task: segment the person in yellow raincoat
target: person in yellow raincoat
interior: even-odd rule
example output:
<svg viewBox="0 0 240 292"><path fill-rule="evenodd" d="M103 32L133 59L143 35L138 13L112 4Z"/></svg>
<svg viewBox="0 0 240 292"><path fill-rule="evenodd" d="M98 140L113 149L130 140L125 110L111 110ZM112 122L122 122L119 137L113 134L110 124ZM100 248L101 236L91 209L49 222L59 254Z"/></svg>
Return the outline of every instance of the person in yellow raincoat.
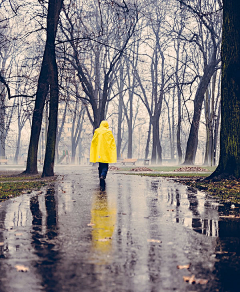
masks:
<svg viewBox="0 0 240 292"><path fill-rule="evenodd" d="M117 161L117 157L116 146L114 138L109 126L108 122L104 120L104 121L101 122L100 127L95 130L92 140L91 144L90 153L90 162L94 163L99 162L99 166L98 168L101 188L105 188L105 180L107 175L108 169L108 164L110 163L114 163Z"/></svg>

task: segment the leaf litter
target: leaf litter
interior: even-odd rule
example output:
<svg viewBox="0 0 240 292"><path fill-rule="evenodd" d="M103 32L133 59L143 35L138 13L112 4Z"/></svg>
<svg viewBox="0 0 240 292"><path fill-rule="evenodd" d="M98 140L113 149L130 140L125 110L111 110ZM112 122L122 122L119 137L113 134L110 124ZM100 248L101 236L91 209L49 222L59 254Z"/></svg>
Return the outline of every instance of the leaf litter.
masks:
<svg viewBox="0 0 240 292"><path fill-rule="evenodd" d="M23 265L15 265L15 269L16 268L18 272L28 272L29 270L29 268Z"/></svg>

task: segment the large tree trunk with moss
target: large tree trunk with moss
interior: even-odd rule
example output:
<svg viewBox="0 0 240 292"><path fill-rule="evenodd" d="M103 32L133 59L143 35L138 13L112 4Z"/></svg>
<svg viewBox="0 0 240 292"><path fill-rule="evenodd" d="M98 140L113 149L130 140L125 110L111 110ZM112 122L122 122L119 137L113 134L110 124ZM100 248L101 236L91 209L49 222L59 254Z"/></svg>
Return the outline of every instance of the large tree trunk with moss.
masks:
<svg viewBox="0 0 240 292"><path fill-rule="evenodd" d="M221 119L220 142L220 155L219 164L216 170L208 179L217 178L217 179L234 177L235 178L240 178L240 74L239 76L240 68L240 4L239 0L223 0L223 26L222 49L222 70L221 105Z"/></svg>
<svg viewBox="0 0 240 292"><path fill-rule="evenodd" d="M26 168L25 173L30 174L34 174L38 173L37 166L37 157L39 140L42 122L43 113L44 105L49 88L49 74L53 73L49 66L52 62L48 57L52 58L51 57L52 44L55 39L56 34L58 21L61 8L62 4L62 0L49 0L48 12L47 19L47 37L43 59L39 78L34 111L33 116L32 123L31 134L28 152L27 164Z"/></svg>

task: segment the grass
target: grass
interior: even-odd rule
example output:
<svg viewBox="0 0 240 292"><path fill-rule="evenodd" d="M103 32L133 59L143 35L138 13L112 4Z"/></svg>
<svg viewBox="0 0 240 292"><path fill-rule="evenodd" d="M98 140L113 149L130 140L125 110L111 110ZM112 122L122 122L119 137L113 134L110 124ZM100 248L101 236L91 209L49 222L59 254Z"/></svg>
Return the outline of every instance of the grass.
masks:
<svg viewBox="0 0 240 292"><path fill-rule="evenodd" d="M49 180L50 179L41 179L41 175L35 175L29 176L31 175L14 174L16 175L1 175L0 178L0 201L3 201L20 195L23 193L30 193L34 190L38 190L42 187L48 184ZM55 179L56 178L51 178L51 180Z"/></svg>
<svg viewBox="0 0 240 292"><path fill-rule="evenodd" d="M7 199L21 195L23 192L24 191L28 193L29 193L33 190L39 190L42 186L46 185L46 182L42 181L38 181L24 182L20 181L22 182L8 182L0 183L0 201L3 201Z"/></svg>
<svg viewBox="0 0 240 292"><path fill-rule="evenodd" d="M132 172L133 173L128 173L126 174L133 175L147 176L152 177L163 177L176 178L180 177L183 178L187 178L191 177L196 178L205 177L209 176L209 173L200 173L202 172L195 173L187 173L189 174L183 173L150 173Z"/></svg>
<svg viewBox="0 0 240 292"><path fill-rule="evenodd" d="M146 167L150 169L155 172L172 172L178 169L183 166L149 166L147 165L143 167ZM119 170L117 171L130 171L135 168L142 167L140 166L135 165L137 166L132 165L134 166L118 166ZM217 167L205 166L198 166L205 169L209 171L207 172L213 172L216 168ZM196 172L197 174L201 173L202 174L201 172ZM176 172L178 174L182 172ZM209 175L208 173L207 175ZM175 177L175 174L174 175Z"/></svg>
<svg viewBox="0 0 240 292"><path fill-rule="evenodd" d="M192 187L194 187L209 194L214 197L218 198L224 202L229 202L237 204L240 204L240 180L232 180L210 181L209 181L187 180L181 182Z"/></svg>
<svg viewBox="0 0 240 292"><path fill-rule="evenodd" d="M6 182L13 181L21 181L26 180L30 181L37 180L41 179L41 176L40 175L26 176L20 175L14 176L16 175L13 175L9 176L0 176L0 182L4 182L8 181Z"/></svg>

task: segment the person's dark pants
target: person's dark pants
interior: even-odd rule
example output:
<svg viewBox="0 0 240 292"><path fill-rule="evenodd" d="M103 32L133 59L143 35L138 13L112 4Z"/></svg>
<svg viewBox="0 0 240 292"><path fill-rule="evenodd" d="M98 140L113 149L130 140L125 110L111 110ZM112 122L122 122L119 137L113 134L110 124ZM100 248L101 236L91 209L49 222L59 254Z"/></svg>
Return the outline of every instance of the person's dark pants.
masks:
<svg viewBox="0 0 240 292"><path fill-rule="evenodd" d="M99 179L101 176L105 179L106 178L108 170L108 163L103 163L99 162L99 168L98 166L99 174Z"/></svg>

